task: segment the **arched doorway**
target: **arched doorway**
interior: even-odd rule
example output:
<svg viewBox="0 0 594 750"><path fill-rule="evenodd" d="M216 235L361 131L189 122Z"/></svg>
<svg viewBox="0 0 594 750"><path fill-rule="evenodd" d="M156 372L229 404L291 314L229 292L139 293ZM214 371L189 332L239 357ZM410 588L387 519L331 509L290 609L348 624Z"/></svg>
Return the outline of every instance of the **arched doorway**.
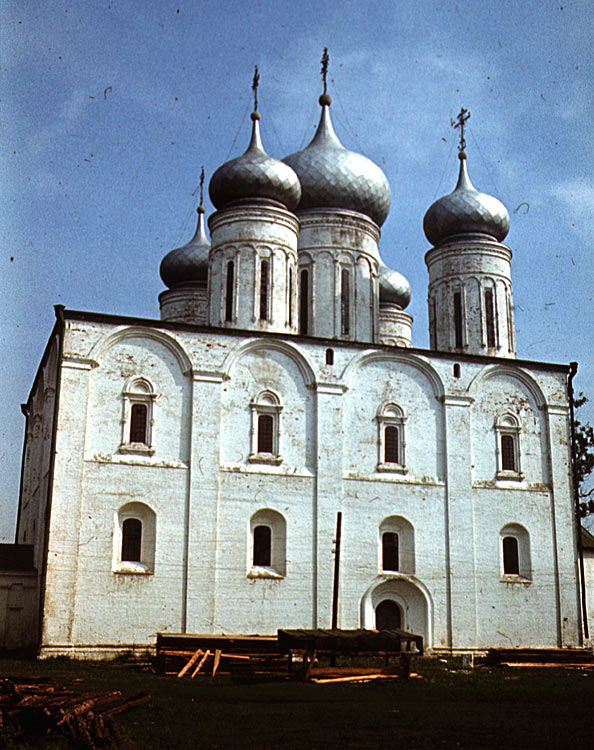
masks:
<svg viewBox="0 0 594 750"><path fill-rule="evenodd" d="M375 625L377 630L390 630L402 628L402 611L399 605L394 601L390 599L383 599L375 608Z"/></svg>
<svg viewBox="0 0 594 750"><path fill-rule="evenodd" d="M366 629L400 629L423 636L425 647L430 650L433 646L432 619L433 620L431 595L424 584L415 577L401 573L393 573L388 576L378 576L371 583L361 598L360 607L361 626Z"/></svg>

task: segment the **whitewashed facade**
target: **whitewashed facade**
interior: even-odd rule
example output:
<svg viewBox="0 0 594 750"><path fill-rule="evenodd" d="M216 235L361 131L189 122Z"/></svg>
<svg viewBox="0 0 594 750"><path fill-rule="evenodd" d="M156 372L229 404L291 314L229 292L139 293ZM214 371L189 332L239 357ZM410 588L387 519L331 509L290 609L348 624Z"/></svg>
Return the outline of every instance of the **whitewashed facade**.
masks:
<svg viewBox="0 0 594 750"><path fill-rule="evenodd" d="M249 150L213 176L210 195L218 211L209 219L213 244L209 250L202 221L192 242L169 255L159 321L57 309L57 321L27 407L27 431L17 541L35 544L39 581L39 625L41 654L106 655L154 644L156 632L275 633L278 628L330 627L336 519L342 513L338 627L375 627L379 620L423 635L428 648L465 651L497 646L565 647L582 644L576 534L571 487L567 366L515 360L509 249L501 244L503 223L468 182L451 194L459 202L471 197L482 211L479 223L465 210L451 228L440 221L439 206L428 211L431 351L412 348L407 281L382 264L377 245L390 198L387 184L330 137L329 97L322 97L322 121L312 144L280 167L260 147L257 116ZM308 169L310 156L328 171L325 192Z"/></svg>

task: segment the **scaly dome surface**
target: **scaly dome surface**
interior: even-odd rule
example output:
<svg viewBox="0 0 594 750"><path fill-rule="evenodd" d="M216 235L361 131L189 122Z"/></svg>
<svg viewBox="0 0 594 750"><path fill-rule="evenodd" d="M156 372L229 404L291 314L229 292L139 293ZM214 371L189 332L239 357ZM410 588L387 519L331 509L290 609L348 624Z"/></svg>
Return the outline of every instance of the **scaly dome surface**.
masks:
<svg viewBox="0 0 594 750"><path fill-rule="evenodd" d="M229 161L217 169L210 180L209 191L211 201L218 210L233 202L244 199L269 199L279 202L292 212L297 206L301 196L301 189L298 177L290 166L267 155L263 148L260 136L259 126L260 114L255 111L250 115L253 122L251 140L247 150L243 155Z"/></svg>
<svg viewBox="0 0 594 750"><path fill-rule="evenodd" d="M460 168L458 181L454 191L434 202L426 212L423 223L424 232L429 242L436 246L446 238L454 235L466 233L480 233L489 235L502 242L509 230L510 218L506 208L497 198L476 190L469 178L466 166L466 154L461 150L458 155L460 160Z"/></svg>
<svg viewBox="0 0 594 750"><path fill-rule="evenodd" d="M410 302L411 298L411 287L409 281L400 273L391 269L381 262L379 268L379 293L380 303L385 302L396 304L402 309L406 308Z"/></svg>
<svg viewBox="0 0 594 750"><path fill-rule="evenodd" d="M283 161L294 169L300 180L302 192L298 210L317 208L341 208L359 212L371 218L380 227L387 217L390 208L391 198L390 188L386 177L381 169L365 156L345 149L336 136L330 118L329 107L331 100L330 95L324 94L319 98L322 109L319 125L313 139L305 149L287 156Z"/></svg>
<svg viewBox="0 0 594 750"><path fill-rule="evenodd" d="M210 243L205 233L204 218L205 208L201 205L197 208L198 219L196 231L192 239L188 244L170 251L163 259L160 266L160 274L163 281L169 288L189 283L207 282Z"/></svg>

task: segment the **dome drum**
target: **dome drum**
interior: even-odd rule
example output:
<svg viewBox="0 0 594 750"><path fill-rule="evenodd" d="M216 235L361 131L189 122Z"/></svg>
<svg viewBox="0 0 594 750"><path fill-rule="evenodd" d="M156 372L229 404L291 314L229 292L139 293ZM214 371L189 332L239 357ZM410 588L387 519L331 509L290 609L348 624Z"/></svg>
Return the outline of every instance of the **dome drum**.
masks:
<svg viewBox="0 0 594 750"><path fill-rule="evenodd" d="M391 303L380 303L379 320L379 341L382 345L412 348L412 329L413 317L408 313L403 311L398 305Z"/></svg>
<svg viewBox="0 0 594 750"><path fill-rule="evenodd" d="M299 250L314 253L318 251L325 250L332 252L348 251L367 255L378 264L380 260L378 246L380 231L376 224L364 215L349 210L335 209L311 209L299 213L300 226L299 241Z"/></svg>

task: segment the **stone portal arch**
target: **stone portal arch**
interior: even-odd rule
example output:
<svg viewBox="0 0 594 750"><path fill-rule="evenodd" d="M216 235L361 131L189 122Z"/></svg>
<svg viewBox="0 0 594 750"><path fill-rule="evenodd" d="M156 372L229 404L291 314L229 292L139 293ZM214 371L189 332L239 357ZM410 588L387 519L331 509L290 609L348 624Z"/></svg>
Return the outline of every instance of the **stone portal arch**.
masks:
<svg viewBox="0 0 594 750"><path fill-rule="evenodd" d="M376 613L378 606L387 601L393 602L401 611L401 629L422 635L425 649L432 649L433 635L433 610L431 597L425 585L413 576L402 574L395 574L388 576L378 576L365 592L361 600L361 626L366 629L376 629Z"/></svg>

